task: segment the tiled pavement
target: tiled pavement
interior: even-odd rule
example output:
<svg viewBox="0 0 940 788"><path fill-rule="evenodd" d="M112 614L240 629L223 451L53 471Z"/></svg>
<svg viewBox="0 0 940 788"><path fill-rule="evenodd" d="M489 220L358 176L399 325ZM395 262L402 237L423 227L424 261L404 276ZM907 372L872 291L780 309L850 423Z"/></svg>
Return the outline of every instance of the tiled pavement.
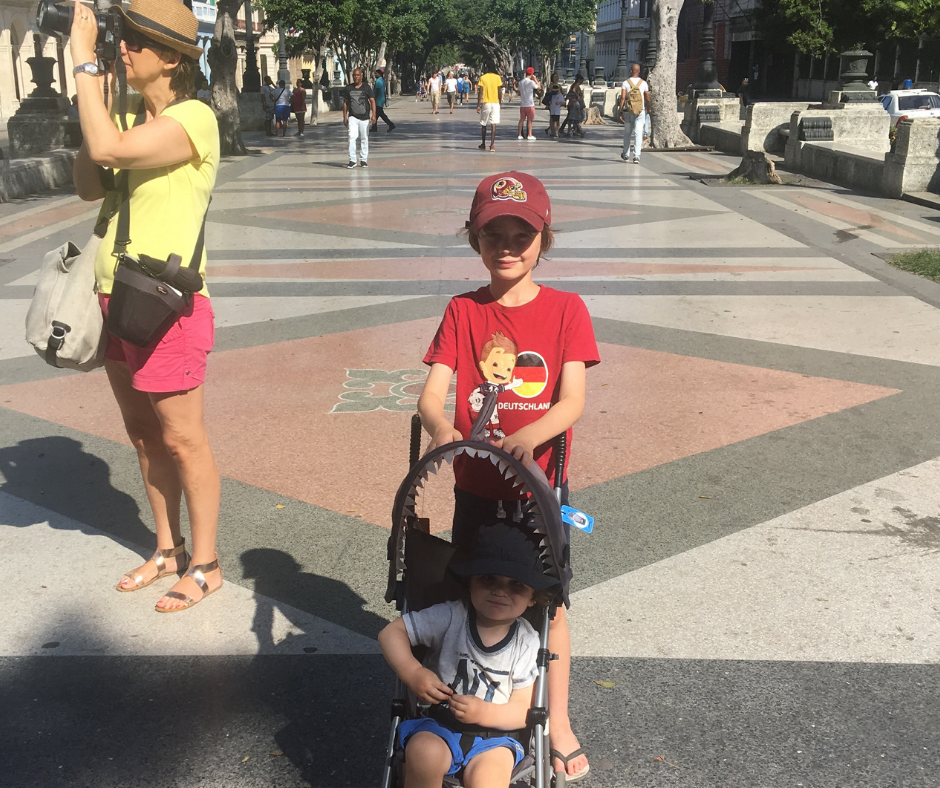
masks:
<svg viewBox="0 0 940 788"><path fill-rule="evenodd" d="M0 784L7 786L366 786L378 783L391 679L373 639L392 611L383 599L388 512L406 464L408 424L424 372L420 361L449 295L480 285L482 267L459 235L477 181L498 169L521 168L543 177L552 196L559 243L536 273L542 282L582 293L592 313L604 363L589 372L587 410L577 429L571 467L573 500L598 518L594 535L575 534L573 718L592 759L594 786L933 786L940 766L940 491L940 286L892 270L873 253L940 243L940 214L835 188L719 188L688 177L726 173L737 162L718 154L645 154L641 167L619 163L616 128L592 128L584 142L518 142L505 125L495 154L477 151L476 115L468 108L436 117L409 100L395 103L396 133L373 135L369 170L345 171L345 141L335 116L300 140L253 141L260 153L224 164L206 231L218 336L207 389L210 434L225 478L220 549L227 587L203 605L177 617L150 612L163 587L120 596L111 585L153 545L139 474L102 373L60 374L46 368L21 340L23 319L43 251L89 232L93 211L67 193L0 206L0 583L5 603L0 635ZM428 510L446 510L448 486L441 480Z"/></svg>

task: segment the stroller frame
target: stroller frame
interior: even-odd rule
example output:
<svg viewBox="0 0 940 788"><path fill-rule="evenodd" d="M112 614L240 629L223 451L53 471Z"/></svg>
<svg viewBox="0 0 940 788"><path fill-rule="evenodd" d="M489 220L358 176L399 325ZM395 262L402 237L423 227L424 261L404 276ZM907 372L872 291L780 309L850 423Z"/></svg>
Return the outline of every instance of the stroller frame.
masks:
<svg viewBox="0 0 940 788"><path fill-rule="evenodd" d="M526 521L532 524L531 530L540 536L542 559L549 571L559 582L558 591L550 603L541 610L537 672L533 701L527 716L526 730L532 730L531 745L533 756L528 756L513 770L512 783L531 777L534 788L563 788L565 780L564 772L554 773L549 755L547 676L550 662L558 657L548 649L549 625L559 604L568 605L570 571L569 550L562 525L560 509L566 449L565 433L556 438L554 491L543 474L531 472L515 457L482 440L483 429L496 406L496 393L488 393L468 439L442 446L420 457L421 419L416 413L411 421L410 471L398 490L392 512L392 530L388 544L389 578L385 601L394 602L402 614L408 612L407 561L409 557L409 533L418 533L422 541L448 545L445 541L420 532L416 508L416 497L424 482L446 462L463 453L482 459L488 459L510 480L529 494L523 506ZM381 788L397 788L395 759L398 727L409 715L408 693L401 680L396 678L396 693L391 705L391 725ZM460 785L451 778L445 778L445 785Z"/></svg>

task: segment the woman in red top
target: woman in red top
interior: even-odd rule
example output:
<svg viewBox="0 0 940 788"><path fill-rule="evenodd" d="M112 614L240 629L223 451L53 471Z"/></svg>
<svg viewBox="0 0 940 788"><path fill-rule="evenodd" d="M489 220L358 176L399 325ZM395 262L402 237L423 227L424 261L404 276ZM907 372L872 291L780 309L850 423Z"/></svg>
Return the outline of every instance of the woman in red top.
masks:
<svg viewBox="0 0 940 788"><path fill-rule="evenodd" d="M302 80L298 79L291 97L291 110L295 115L298 125L297 137L304 138L304 131L306 108L306 92L302 85Z"/></svg>

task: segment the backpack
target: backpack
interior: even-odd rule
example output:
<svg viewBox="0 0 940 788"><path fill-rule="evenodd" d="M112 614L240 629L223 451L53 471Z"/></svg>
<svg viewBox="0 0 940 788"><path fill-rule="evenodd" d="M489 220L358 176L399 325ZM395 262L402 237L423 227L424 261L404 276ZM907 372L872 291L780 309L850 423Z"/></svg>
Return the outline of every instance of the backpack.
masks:
<svg viewBox="0 0 940 788"><path fill-rule="evenodd" d="M639 90L643 80L638 79L635 84L632 79L628 79L628 83L630 88L626 98L626 108L632 115L637 116L643 112L644 108L644 101L642 92Z"/></svg>

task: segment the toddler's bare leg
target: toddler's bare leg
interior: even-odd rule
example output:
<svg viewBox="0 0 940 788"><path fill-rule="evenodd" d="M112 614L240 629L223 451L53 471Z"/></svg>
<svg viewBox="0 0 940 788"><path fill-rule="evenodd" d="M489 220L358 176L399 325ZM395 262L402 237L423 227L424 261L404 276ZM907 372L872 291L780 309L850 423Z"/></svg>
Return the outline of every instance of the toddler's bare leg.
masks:
<svg viewBox="0 0 940 788"><path fill-rule="evenodd" d="M514 754L506 747L501 746L475 756L465 768L463 781L465 788L508 788L514 762Z"/></svg>
<svg viewBox="0 0 940 788"><path fill-rule="evenodd" d="M408 741L405 751L405 788L440 788L445 775L452 765L452 757L450 749L446 742L438 736L428 731L418 731Z"/></svg>

